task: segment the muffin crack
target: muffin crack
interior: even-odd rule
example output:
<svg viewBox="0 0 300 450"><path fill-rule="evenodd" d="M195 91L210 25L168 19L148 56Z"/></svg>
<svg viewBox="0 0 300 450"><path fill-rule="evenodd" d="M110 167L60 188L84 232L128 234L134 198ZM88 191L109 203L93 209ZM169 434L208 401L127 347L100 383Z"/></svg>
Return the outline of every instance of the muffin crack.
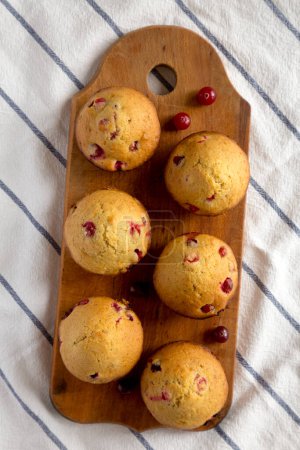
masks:
<svg viewBox="0 0 300 450"><path fill-rule="evenodd" d="M77 339L73 342L73 346L77 345L81 342L89 338L88 337L87 335L84 336Z"/></svg>

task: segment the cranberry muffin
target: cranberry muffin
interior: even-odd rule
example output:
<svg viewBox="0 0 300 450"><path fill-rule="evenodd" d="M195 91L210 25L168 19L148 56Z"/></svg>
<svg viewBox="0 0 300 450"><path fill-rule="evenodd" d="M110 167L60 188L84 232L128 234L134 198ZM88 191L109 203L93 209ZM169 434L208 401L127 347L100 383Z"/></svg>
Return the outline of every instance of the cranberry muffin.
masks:
<svg viewBox="0 0 300 450"><path fill-rule="evenodd" d="M170 308L180 314L193 318L205 318L216 315L226 307L227 303L233 296L238 285L238 278L237 263L231 248L224 242L213 236L195 233L190 233L171 240L164 249L156 265L154 273L154 286L161 300Z"/></svg>
<svg viewBox="0 0 300 450"><path fill-rule="evenodd" d="M151 101L141 93L133 89L122 87L113 87L100 90L88 100L79 113L76 123L76 136L78 145L83 154L93 163L97 166L108 171L129 170L141 165L152 156L158 144L160 136L160 124L155 107Z"/></svg>
<svg viewBox="0 0 300 450"><path fill-rule="evenodd" d="M126 272L131 266L138 263L147 252L150 244L150 221L146 210L142 204L136 199L124 192L112 189L96 191L77 202L70 210L65 223L64 234L67 246L75 262L88 271L105 275L115 275L122 272Z"/></svg>
<svg viewBox="0 0 300 450"><path fill-rule="evenodd" d="M75 377L83 381L96 384L108 383L125 375L132 369L139 359L142 351L143 343L143 331L141 323L135 313L128 308L127 301L117 301L107 297L93 297L81 300L71 310L66 313L59 326L60 353L65 366Z"/></svg>
<svg viewBox="0 0 300 450"><path fill-rule="evenodd" d="M184 208L196 214L203 215L215 215L223 213L237 205L245 195L250 178L249 164L247 156L233 140L221 134L213 132L197 132L182 140L170 154L165 171L165 181L168 190L175 200Z"/></svg>
<svg viewBox="0 0 300 450"><path fill-rule="evenodd" d="M149 359L141 379L141 391L143 399L148 409L157 421L166 426L184 429L195 429L204 424L222 409L228 396L228 385L225 373L220 363L210 351L199 345L188 342L175 342L167 345L159 350Z"/></svg>

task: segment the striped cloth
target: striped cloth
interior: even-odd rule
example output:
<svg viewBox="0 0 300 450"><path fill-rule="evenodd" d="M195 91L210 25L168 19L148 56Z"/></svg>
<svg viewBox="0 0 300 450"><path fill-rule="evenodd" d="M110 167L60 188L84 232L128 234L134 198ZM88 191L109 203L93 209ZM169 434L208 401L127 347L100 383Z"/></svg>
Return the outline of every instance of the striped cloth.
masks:
<svg viewBox="0 0 300 450"><path fill-rule="evenodd" d="M140 449L265 449L291 450L299 447L300 404L299 357L300 306L299 301L299 222L299 132L300 0L233 0L229 1L207 0L113 0L0 0L1 68L0 76L1 170L0 192L1 220L0 287L1 291L0 448L4 450L61 449L81 450ZM124 33L150 24L174 24L192 29L208 40L217 50L235 87L252 106L252 123L250 145L252 176L248 193L246 225L234 402L228 415L218 427L205 433L185 432L163 429L138 433L121 426L100 424L80 425L63 419L52 407L48 394L53 330L58 281L70 98L90 80L104 51Z"/></svg>

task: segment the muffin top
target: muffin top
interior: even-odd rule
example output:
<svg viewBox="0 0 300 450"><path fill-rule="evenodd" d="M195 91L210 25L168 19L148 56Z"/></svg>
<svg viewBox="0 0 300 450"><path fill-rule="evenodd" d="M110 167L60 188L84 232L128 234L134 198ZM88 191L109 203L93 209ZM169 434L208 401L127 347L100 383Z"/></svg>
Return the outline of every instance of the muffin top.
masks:
<svg viewBox="0 0 300 450"><path fill-rule="evenodd" d="M228 386L226 376L220 363L210 351L199 345L188 342L175 342L167 345L160 349L149 359L141 379L141 393L146 406L157 421L166 426L187 429L193 429L202 425L222 409L226 401L228 393Z"/></svg>
<svg viewBox="0 0 300 450"><path fill-rule="evenodd" d="M108 297L93 297L81 300L69 311L65 315L59 326L60 353L67 369L76 377L83 381L99 384L108 382L123 376L131 370L141 355L143 343L143 331L140 321L134 312L128 308L127 301L117 301Z"/></svg>
<svg viewBox="0 0 300 450"><path fill-rule="evenodd" d="M180 236L169 242L161 254L154 271L154 286L160 298L167 306L180 314L194 318L206 318L217 314L226 307L228 301L235 293L238 283L237 263L231 248L224 242L213 236L196 233Z"/></svg>
<svg viewBox="0 0 300 450"><path fill-rule="evenodd" d="M100 90L88 100L79 113L76 124L76 136L79 148L89 160L100 168L111 171L132 169L140 165L151 157L157 147L160 136L160 125L156 110L152 102L141 93L133 89L122 87L113 87Z"/></svg>
<svg viewBox="0 0 300 450"><path fill-rule="evenodd" d="M167 188L175 200L183 207L193 213L207 215L216 215L236 206L245 195L250 175L248 157L235 142L226 136L213 132L206 131L192 134L180 142L170 154L165 172L165 180Z"/></svg>
<svg viewBox="0 0 300 450"><path fill-rule="evenodd" d="M146 210L140 202L125 192L109 189L96 191L77 202L71 209L66 219L64 232L67 245L74 260L85 269L98 274L111 275L127 271L131 265L138 263L147 252L150 242L150 221Z"/></svg>

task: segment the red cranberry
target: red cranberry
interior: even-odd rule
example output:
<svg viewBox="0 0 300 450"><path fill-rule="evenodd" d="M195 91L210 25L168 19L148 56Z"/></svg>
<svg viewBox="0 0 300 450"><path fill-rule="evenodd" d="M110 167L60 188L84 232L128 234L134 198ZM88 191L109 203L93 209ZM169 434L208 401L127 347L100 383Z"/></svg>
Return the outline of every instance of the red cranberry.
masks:
<svg viewBox="0 0 300 450"><path fill-rule="evenodd" d="M215 194L214 194L210 197L206 198L206 200L210 202L211 201L215 199Z"/></svg>
<svg viewBox="0 0 300 450"><path fill-rule="evenodd" d="M104 118L99 121L99 126L101 126L105 127L109 124L110 120L106 118Z"/></svg>
<svg viewBox="0 0 300 450"><path fill-rule="evenodd" d="M140 261L142 259L143 255L141 250L137 249L134 250L134 251L137 255L138 257L138 261Z"/></svg>
<svg viewBox="0 0 300 450"><path fill-rule="evenodd" d="M102 109L105 105L106 101L105 98L98 98L94 100L93 105L96 110Z"/></svg>
<svg viewBox="0 0 300 450"><path fill-rule="evenodd" d="M98 98L94 100L94 102L95 104L104 103L106 102L106 99L104 98Z"/></svg>
<svg viewBox="0 0 300 450"><path fill-rule="evenodd" d="M224 343L228 340L229 336L229 333L227 328L223 326L217 326L212 332L212 336L213 340L220 343Z"/></svg>
<svg viewBox="0 0 300 450"><path fill-rule="evenodd" d="M198 391L201 392L206 389L207 382L206 378L202 376L202 378L198 373L195 378L195 380L197 388Z"/></svg>
<svg viewBox="0 0 300 450"><path fill-rule="evenodd" d="M137 151L139 149L140 145L139 146L139 141L134 141L130 144L129 149L131 151Z"/></svg>
<svg viewBox="0 0 300 450"><path fill-rule="evenodd" d="M172 120L173 124L177 131L178 130L183 130L187 129L190 125L191 124L191 120L190 116L187 113L181 112L174 116Z"/></svg>
<svg viewBox="0 0 300 450"><path fill-rule="evenodd" d="M86 221L82 226L85 230L85 234L87 237L91 237L94 236L96 228L95 224L93 222L89 221Z"/></svg>
<svg viewBox="0 0 300 450"><path fill-rule="evenodd" d="M84 299L80 301L79 301L76 306L83 305L85 305L89 303L89 299Z"/></svg>
<svg viewBox="0 0 300 450"><path fill-rule="evenodd" d="M141 232L141 225L138 224L133 222L130 222L130 234L133 236L135 232L136 231L140 236Z"/></svg>
<svg viewBox="0 0 300 450"><path fill-rule="evenodd" d="M198 211L199 209L197 206L187 203L186 204L190 212L194 213Z"/></svg>
<svg viewBox="0 0 300 450"><path fill-rule="evenodd" d="M224 293L228 294L232 291L233 287L233 282L231 278L226 278L222 284L221 285L221 289Z"/></svg>
<svg viewBox="0 0 300 450"><path fill-rule="evenodd" d="M89 156L91 160L100 159L101 159L105 157L105 153L103 149L98 145L97 144L93 144L94 149L94 153Z"/></svg>
<svg viewBox="0 0 300 450"><path fill-rule="evenodd" d="M133 316L129 313L126 313L127 318L131 321L135 321L134 320Z"/></svg>
<svg viewBox="0 0 300 450"><path fill-rule="evenodd" d="M122 319L122 317L119 317L116 321L117 326L118 324Z"/></svg>
<svg viewBox="0 0 300 450"><path fill-rule="evenodd" d="M166 391L163 391L161 395L161 399L164 401L169 401L171 398L170 394Z"/></svg>
<svg viewBox="0 0 300 450"><path fill-rule="evenodd" d="M116 161L115 165L115 169L116 171L120 171L124 169L122 168L127 164L121 161Z"/></svg>
<svg viewBox="0 0 300 450"><path fill-rule="evenodd" d="M205 135L201 136L201 137L200 141L198 141L196 142L200 144L204 142L209 138Z"/></svg>
<svg viewBox="0 0 300 450"><path fill-rule="evenodd" d="M194 263L198 261L199 261L199 256L195 255L192 255L188 256L184 258L184 262L193 263Z"/></svg>
<svg viewBox="0 0 300 450"><path fill-rule="evenodd" d="M177 166L182 162L180 161L182 161L186 158L183 156L175 156L173 159L174 164Z"/></svg>
<svg viewBox="0 0 300 450"><path fill-rule="evenodd" d="M222 247L219 248L219 253L221 257L225 257L227 254L227 250L226 248L222 246Z"/></svg>
<svg viewBox="0 0 300 450"><path fill-rule="evenodd" d="M72 308L71 308L67 311L65 313L63 317L62 318L63 321L65 319L73 312L74 308L73 306Z"/></svg>
<svg viewBox="0 0 300 450"><path fill-rule="evenodd" d="M166 391L161 391L163 392L159 395L154 396L150 396L149 399L152 401L161 401L161 400L165 401L169 401L171 398L170 394Z"/></svg>
<svg viewBox="0 0 300 450"><path fill-rule="evenodd" d="M118 136L119 132L118 130L115 131L110 133L110 140L113 140Z"/></svg>
<svg viewBox="0 0 300 450"><path fill-rule="evenodd" d="M214 310L214 308L215 310L214 305L210 304L205 304L207 305L203 305L201 308L201 311L204 313L208 313Z"/></svg>
<svg viewBox="0 0 300 450"><path fill-rule="evenodd" d="M205 87L204 87L198 92L197 97L198 102L202 105L211 105L216 99L216 91L212 88L207 86Z"/></svg>
<svg viewBox="0 0 300 450"><path fill-rule="evenodd" d="M118 312L122 310L122 308L117 302L113 302L111 305L111 307L112 307L114 308L116 312Z"/></svg>

